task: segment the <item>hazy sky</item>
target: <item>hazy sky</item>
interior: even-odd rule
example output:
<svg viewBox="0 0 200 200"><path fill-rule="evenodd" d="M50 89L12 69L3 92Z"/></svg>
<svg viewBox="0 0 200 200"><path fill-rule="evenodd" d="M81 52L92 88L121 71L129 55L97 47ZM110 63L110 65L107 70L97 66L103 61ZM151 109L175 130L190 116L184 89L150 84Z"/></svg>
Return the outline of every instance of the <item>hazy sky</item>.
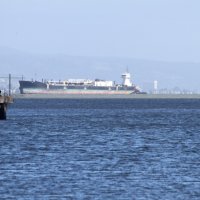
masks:
<svg viewBox="0 0 200 200"><path fill-rule="evenodd" d="M90 56L106 56L140 58L145 59L171 61L185 61L200 62L200 0L0 0L0 46L12 47L26 52L43 53L47 54L51 53L55 54L60 53L71 55Z"/></svg>

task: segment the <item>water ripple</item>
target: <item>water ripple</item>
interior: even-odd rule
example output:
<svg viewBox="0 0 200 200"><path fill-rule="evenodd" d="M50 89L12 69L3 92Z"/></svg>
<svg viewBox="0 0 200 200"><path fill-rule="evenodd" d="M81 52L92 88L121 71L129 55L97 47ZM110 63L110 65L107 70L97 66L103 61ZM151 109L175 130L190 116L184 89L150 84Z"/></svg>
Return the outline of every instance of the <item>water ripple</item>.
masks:
<svg viewBox="0 0 200 200"><path fill-rule="evenodd" d="M8 120L0 123L1 128L0 135L0 193L1 199L160 199L200 199L200 136L199 132L200 100L152 100L108 99L60 100L50 99L48 100L17 100L8 113Z"/></svg>

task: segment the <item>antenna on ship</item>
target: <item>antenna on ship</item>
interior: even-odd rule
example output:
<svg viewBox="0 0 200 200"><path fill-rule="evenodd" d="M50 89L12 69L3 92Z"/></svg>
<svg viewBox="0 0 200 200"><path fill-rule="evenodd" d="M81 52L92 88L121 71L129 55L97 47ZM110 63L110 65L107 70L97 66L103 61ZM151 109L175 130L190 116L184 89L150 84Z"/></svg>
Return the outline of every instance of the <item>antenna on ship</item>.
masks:
<svg viewBox="0 0 200 200"><path fill-rule="evenodd" d="M127 64L126 71L126 73L129 73L129 69Z"/></svg>

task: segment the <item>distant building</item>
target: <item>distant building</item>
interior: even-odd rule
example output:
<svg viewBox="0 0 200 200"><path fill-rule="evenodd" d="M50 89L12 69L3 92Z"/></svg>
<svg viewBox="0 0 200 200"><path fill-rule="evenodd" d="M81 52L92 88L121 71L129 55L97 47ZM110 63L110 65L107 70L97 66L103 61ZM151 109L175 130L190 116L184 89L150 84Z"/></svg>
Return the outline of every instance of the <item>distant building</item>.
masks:
<svg viewBox="0 0 200 200"><path fill-rule="evenodd" d="M154 92L152 93L157 94L158 92L158 81L156 80L155 79L153 85L154 83Z"/></svg>

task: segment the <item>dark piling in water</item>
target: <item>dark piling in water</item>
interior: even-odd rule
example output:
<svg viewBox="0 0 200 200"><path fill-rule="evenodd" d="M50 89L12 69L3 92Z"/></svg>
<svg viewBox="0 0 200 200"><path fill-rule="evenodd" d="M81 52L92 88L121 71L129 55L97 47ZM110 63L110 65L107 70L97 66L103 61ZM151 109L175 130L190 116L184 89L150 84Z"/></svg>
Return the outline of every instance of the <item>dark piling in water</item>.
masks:
<svg viewBox="0 0 200 200"><path fill-rule="evenodd" d="M11 96L1 96L0 94L0 120L6 120L6 113L8 104L13 103L13 100Z"/></svg>
<svg viewBox="0 0 200 200"><path fill-rule="evenodd" d="M0 103L0 120L6 120L6 116L7 104L5 103Z"/></svg>

